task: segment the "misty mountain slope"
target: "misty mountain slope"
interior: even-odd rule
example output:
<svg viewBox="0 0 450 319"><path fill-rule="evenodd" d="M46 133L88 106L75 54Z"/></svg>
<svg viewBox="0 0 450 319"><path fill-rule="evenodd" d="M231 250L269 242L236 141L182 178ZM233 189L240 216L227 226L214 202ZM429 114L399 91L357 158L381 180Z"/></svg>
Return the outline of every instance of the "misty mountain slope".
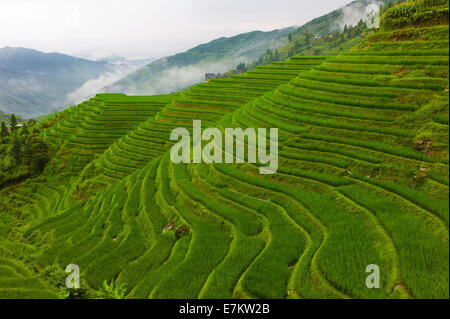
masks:
<svg viewBox="0 0 450 319"><path fill-rule="evenodd" d="M10 120L11 114L5 113L1 111L0 112L0 122L5 122L5 124L9 124ZM16 116L16 121L19 122L23 121L23 120L20 116Z"/></svg>
<svg viewBox="0 0 450 319"><path fill-rule="evenodd" d="M202 81L205 73L225 72L233 68L240 63L250 63L256 60L268 49L274 50L288 44L287 34L291 33L295 37L307 31L317 35L324 35L336 31L342 31L345 24L356 25L361 19L365 19L372 9L399 0L357 0L341 8L311 21L297 29L293 27L267 32L256 31L228 38L221 38L198 46L183 53L158 60L103 89L104 92L109 92L133 94L164 94L180 90Z"/></svg>
<svg viewBox="0 0 450 319"><path fill-rule="evenodd" d="M67 95L81 86L90 79L96 78L105 73L113 71L114 67L105 62L97 62L57 53L45 53L31 49L6 47L0 50L0 110L9 113L15 113L28 118L49 112L70 102L66 100Z"/></svg>
<svg viewBox="0 0 450 319"><path fill-rule="evenodd" d="M214 73L227 71L232 67L241 62L247 63L253 61L269 48L274 50L288 42L286 35L294 30L292 27L269 32L255 31L228 38L223 37L198 46L187 51L176 55L160 59L139 70L120 80L114 84L105 88L104 91L109 92L121 92L129 94L159 94L172 92L202 81L204 77L204 73L212 72Z"/></svg>
<svg viewBox="0 0 450 319"><path fill-rule="evenodd" d="M296 30L296 33L302 34L305 32L310 32L317 36L321 36L329 34L331 32L342 31L345 25L354 26L362 19L366 22L368 14L370 16L371 11L376 7L384 6L399 2L403 2L405 0L356 0L341 8L333 11L323 16L316 18L305 24Z"/></svg>

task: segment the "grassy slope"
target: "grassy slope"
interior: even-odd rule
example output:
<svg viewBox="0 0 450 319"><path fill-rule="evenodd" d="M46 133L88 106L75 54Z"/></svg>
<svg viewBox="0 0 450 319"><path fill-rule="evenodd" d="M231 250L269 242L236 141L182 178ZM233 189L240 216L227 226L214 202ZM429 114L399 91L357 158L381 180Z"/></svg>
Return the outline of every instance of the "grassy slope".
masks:
<svg viewBox="0 0 450 319"><path fill-rule="evenodd" d="M45 53L30 49L5 47L0 50L0 110L17 114L29 118L50 112L67 103L66 98L68 94L74 91L90 79L96 78L104 73L113 71L113 66L103 62L96 62L56 53Z"/></svg>
<svg viewBox="0 0 450 319"><path fill-rule="evenodd" d="M226 72L240 63L250 63L258 58L268 49L275 50L287 44L287 34L291 33L294 38L302 36L306 30L316 35L325 35L335 31L340 31L338 22L344 18L342 9L338 9L328 14L313 20L297 29L289 28L267 32L255 31L228 38L220 38L205 44L200 45L185 52L156 61L111 85L105 88L105 92L127 92L135 94L158 94L174 92L202 81L205 73ZM367 0L357 0L346 6L355 12L363 10L371 1ZM388 3L394 0L381 0L380 3ZM347 48L342 45L342 49Z"/></svg>
<svg viewBox="0 0 450 319"><path fill-rule="evenodd" d="M380 29L359 46L336 57L300 57L258 68L243 75L198 85L185 92L167 98L128 98L116 95L99 96L52 119L45 138L60 150L55 162L41 178L0 191L4 214L1 221L1 257L14 265L24 264L43 280L41 285L53 287L63 282L65 265L75 262L82 269L82 287L98 289L105 279L125 285L127 296L137 298L215 298L219 297L306 298L448 298L448 1L425 0L425 4L410 1L387 12ZM173 165L168 157L170 129L178 126L191 127L193 119L202 119L204 126L225 127L278 127L280 131L280 167L276 175L261 177L254 165ZM22 292L28 297L38 296L29 284L12 285L9 280L21 271L8 264L2 272L0 294L7 297ZM382 289L365 289L365 267L372 262L381 267ZM177 238L175 231L184 224L190 229L190 235ZM447 15L437 20L433 10L447 11ZM400 22L406 11L414 11L406 22ZM162 230L171 222L175 222L172 230ZM430 147L425 155L424 143Z"/></svg>

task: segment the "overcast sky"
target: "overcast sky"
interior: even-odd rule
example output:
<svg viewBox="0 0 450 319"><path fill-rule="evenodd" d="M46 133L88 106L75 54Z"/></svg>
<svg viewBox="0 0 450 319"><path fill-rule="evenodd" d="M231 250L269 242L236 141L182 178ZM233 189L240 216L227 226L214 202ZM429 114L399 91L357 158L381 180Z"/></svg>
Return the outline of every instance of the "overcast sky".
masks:
<svg viewBox="0 0 450 319"><path fill-rule="evenodd" d="M88 54L92 57L102 57L113 53L128 57L148 56L153 57L179 52L222 36L231 36L246 32L257 30L267 31L294 25L301 25L316 17L320 16L351 2L351 0L71 0L0 0L0 48L7 46L18 46L32 48L47 52L59 52L81 56Z"/></svg>

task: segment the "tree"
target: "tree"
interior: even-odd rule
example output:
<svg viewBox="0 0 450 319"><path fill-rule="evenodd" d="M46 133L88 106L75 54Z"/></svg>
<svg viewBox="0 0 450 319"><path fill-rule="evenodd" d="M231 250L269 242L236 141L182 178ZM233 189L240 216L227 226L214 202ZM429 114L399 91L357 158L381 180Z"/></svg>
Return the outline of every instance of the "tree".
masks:
<svg viewBox="0 0 450 319"><path fill-rule="evenodd" d="M15 116L13 113L10 118L10 129L12 133L16 128L17 126L17 121Z"/></svg>
<svg viewBox="0 0 450 319"><path fill-rule="evenodd" d="M288 34L288 39L289 43L292 42L292 38L293 40L292 35L293 34Z"/></svg>
<svg viewBox="0 0 450 319"><path fill-rule="evenodd" d="M3 137L1 138L8 136L9 133L6 125L5 122L2 122L1 124L0 137Z"/></svg>
<svg viewBox="0 0 450 319"><path fill-rule="evenodd" d="M358 28L362 28L362 27L366 26L366 24L364 20L363 19L359 19L361 20L359 21L357 26Z"/></svg>
<svg viewBox="0 0 450 319"><path fill-rule="evenodd" d="M310 40L315 36L310 32L306 32L305 35L305 37L309 40Z"/></svg>
<svg viewBox="0 0 450 319"><path fill-rule="evenodd" d="M237 67L236 69L239 71L245 72L246 68L246 67L245 63L240 63Z"/></svg>
<svg viewBox="0 0 450 319"><path fill-rule="evenodd" d="M33 163L34 157L33 159L33 154L34 152L32 146L33 148L33 143L32 139L28 139L24 145L22 155L23 153L23 159L25 164L31 166Z"/></svg>
<svg viewBox="0 0 450 319"><path fill-rule="evenodd" d="M11 155L15 160L17 164L19 164L21 159L21 144L20 140L16 137L14 137L12 141L11 149L10 153Z"/></svg>

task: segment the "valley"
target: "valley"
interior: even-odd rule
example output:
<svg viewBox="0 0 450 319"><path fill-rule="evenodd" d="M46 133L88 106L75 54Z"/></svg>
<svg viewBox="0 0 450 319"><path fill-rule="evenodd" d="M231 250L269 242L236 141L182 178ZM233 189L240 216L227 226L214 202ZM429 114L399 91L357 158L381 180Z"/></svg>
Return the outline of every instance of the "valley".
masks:
<svg viewBox="0 0 450 319"><path fill-rule="evenodd" d="M43 119L35 125L35 139L48 146L49 155L44 168L25 179L0 187L0 298L261 299L449 299L449 108L449 0L408 0L391 6L382 12L379 28L367 30L350 48L323 55L288 54L297 41L305 41L303 30L290 42L286 37L285 59L254 65L243 73L199 83L175 94L131 95L120 93L100 93L88 100ZM215 128L224 136L227 129L278 128L277 172L260 174L260 161L203 162L174 163L170 151L177 141L170 138L173 129L182 129L191 140L196 134L194 122L199 120L204 129ZM81 272L81 289L70 290L65 287L66 266L76 264ZM370 289L366 286L367 266L374 264L381 270L380 288ZM121 90L157 62L119 82ZM0 140L5 145L21 139L12 132ZM234 142L245 144L247 139L234 136ZM226 71L245 61L235 60L229 67ZM263 50L254 56L250 63L262 56ZM15 173L12 165L2 173Z"/></svg>

